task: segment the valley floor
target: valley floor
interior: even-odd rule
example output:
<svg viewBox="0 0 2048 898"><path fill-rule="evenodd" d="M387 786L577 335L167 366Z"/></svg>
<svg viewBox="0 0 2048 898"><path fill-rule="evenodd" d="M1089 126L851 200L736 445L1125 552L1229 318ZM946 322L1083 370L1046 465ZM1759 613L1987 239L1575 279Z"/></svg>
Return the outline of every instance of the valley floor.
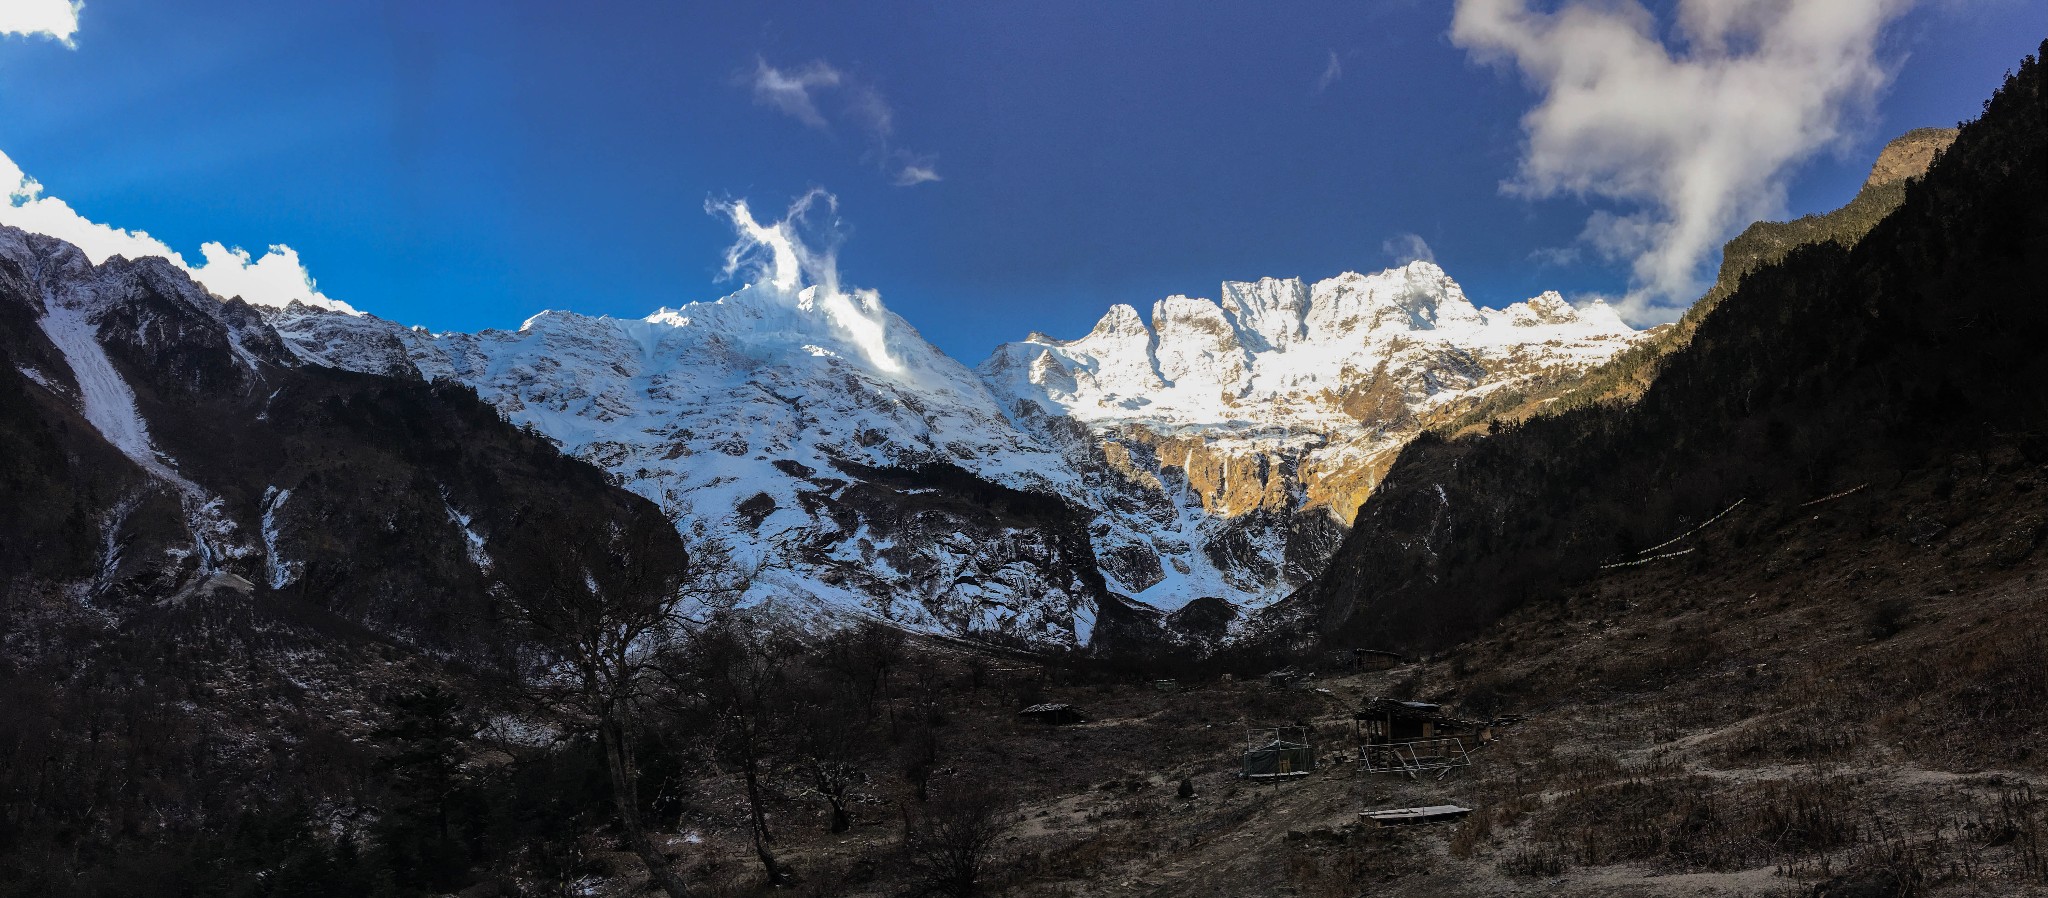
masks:
<svg viewBox="0 0 2048 898"><path fill-rule="evenodd" d="M947 678L947 763L932 787L943 791L950 776L995 778L1019 798L984 890L1014 896L1445 896L1568 895L1771 896L2048 895L2048 755L2041 740L2048 707L2048 585L2033 554L2041 519L2029 512L2034 473L1986 466L1971 476L1877 488L1798 508L1742 507L1692 538L1688 555L1611 571L1562 600L1529 606L1457 650L1382 672L1328 672L1306 689L1272 689L1261 680L1218 678L1167 694L1142 681L1006 686L991 672L979 689L966 686L972 655L950 649L924 658L929 675ZM1438 779L1374 775L1331 758L1353 754L1351 711L1372 696L1451 701L1464 715L1527 714L1465 767ZM814 895L898 895L915 890L893 805L878 794L843 838L791 820L783 849ZM1314 724L1324 767L1297 781L1257 785L1234 776L1248 725ZM753 894L760 876L743 841L676 845L714 894ZM1437 804L1476 809L1464 822L1384 830L1359 825L1360 810ZM1070 702L1091 717L1075 727L1033 727L1010 716L1023 700ZM1177 797L1182 777L1192 780L1195 798Z"/></svg>

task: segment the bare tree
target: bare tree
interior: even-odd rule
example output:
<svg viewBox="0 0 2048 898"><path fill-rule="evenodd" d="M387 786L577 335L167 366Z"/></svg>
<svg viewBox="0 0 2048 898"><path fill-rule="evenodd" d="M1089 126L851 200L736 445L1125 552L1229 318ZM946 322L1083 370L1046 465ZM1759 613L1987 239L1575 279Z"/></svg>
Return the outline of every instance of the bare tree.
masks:
<svg viewBox="0 0 2048 898"><path fill-rule="evenodd" d="M796 725L792 740L799 766L811 790L830 805L832 833L844 833L853 824L848 808L848 793L865 779L878 749L873 719L863 717L857 704L849 700L848 687L829 681L814 681L795 711Z"/></svg>
<svg viewBox="0 0 2048 898"><path fill-rule="evenodd" d="M909 843L912 853L926 868L938 888L951 896L967 896L975 892L992 859L994 845L1008 826L1012 797L989 779L960 776L947 781L928 804Z"/></svg>
<svg viewBox="0 0 2048 898"><path fill-rule="evenodd" d="M634 750L646 707L662 683L658 666L664 655L678 649L685 621L678 609L689 602L716 603L737 587L727 557L716 549L698 552L693 560L669 522L651 513L592 533L551 514L524 514L506 543L537 550L503 552L497 567L505 613L535 645L523 680L526 697L568 730L594 736L606 763L613 801L626 841L648 870L651 880L673 898L685 898L687 886L650 839L640 810L639 769Z"/></svg>
<svg viewBox="0 0 2048 898"><path fill-rule="evenodd" d="M741 773L748 799L750 828L755 850L771 885L794 883L794 872L775 855L767 811L767 777L779 736L777 729L787 715L790 692L784 661L798 651L789 639L762 630L739 614L721 614L695 636L689 661L717 727L714 747L719 758Z"/></svg>
<svg viewBox="0 0 2048 898"><path fill-rule="evenodd" d="M902 740L898 758L905 781L911 786L915 801L921 804L929 800L929 784L937 766L941 749L941 738L936 728L925 722L919 721L910 731L907 737Z"/></svg>
<svg viewBox="0 0 2048 898"><path fill-rule="evenodd" d="M853 627L837 631L824 638L819 650L824 666L842 678L857 699L867 719L871 721L876 717L878 700L887 701L891 675L904 661L906 639L902 632L894 627L874 621L863 621Z"/></svg>

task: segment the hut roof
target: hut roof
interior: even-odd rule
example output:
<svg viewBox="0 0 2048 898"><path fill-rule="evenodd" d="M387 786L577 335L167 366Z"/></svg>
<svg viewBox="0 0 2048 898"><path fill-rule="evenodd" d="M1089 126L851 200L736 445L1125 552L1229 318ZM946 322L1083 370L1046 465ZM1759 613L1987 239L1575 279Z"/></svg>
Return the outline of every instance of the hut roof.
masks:
<svg viewBox="0 0 2048 898"><path fill-rule="evenodd" d="M1072 706L1064 703L1043 703L1028 707L1019 712L1023 715L1049 713L1057 713L1063 711L1073 711Z"/></svg>
<svg viewBox="0 0 2048 898"><path fill-rule="evenodd" d="M1366 702L1354 715L1354 719L1370 719L1385 718L1436 723L1442 725L1473 726L1474 722L1443 713L1440 705L1432 703L1375 698Z"/></svg>

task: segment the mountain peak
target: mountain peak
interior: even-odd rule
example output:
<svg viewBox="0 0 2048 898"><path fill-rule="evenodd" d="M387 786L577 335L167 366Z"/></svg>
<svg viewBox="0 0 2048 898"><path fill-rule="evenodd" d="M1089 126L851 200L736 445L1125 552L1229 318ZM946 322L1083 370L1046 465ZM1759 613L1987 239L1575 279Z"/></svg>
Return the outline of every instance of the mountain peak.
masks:
<svg viewBox="0 0 2048 898"><path fill-rule="evenodd" d="M1093 328L1087 337L1127 337L1145 335L1149 333L1143 319L1134 307L1128 304L1119 303L1111 306Z"/></svg>
<svg viewBox="0 0 2048 898"><path fill-rule="evenodd" d="M1924 175L1931 166L1935 156L1953 143L1960 131L1953 128L1919 128L1907 132L1889 142L1880 153L1864 185L1865 189Z"/></svg>
<svg viewBox="0 0 2048 898"><path fill-rule="evenodd" d="M1454 377L1419 380L1409 401L1421 403L1471 387L1493 353L1523 361L1530 353L1575 365L1606 358L1637 336L1604 304L1578 310L1554 290L1496 312L1481 312L1435 262L1417 261L1369 275L1349 272L1311 284L1297 277L1222 282L1220 301L1176 295L1155 302L1149 329L1131 305L1113 305L1085 338L1065 342L1040 338L1002 346L979 369L995 391L1011 400L1028 400L1089 423L1142 422L1176 429L1190 426L1275 427L1328 431L1362 426L1341 395L1362 371L1428 369L1439 351L1475 360Z"/></svg>

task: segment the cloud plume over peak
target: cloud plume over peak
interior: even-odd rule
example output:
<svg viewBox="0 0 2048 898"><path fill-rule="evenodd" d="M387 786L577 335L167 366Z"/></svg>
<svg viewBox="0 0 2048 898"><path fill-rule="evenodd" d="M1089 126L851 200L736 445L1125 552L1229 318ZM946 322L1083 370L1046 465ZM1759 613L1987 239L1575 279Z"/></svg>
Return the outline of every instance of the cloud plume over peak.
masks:
<svg viewBox="0 0 2048 898"><path fill-rule="evenodd" d="M1513 64L1542 97L1523 119L1527 140L1518 175L1506 189L1532 199L1564 195L1612 200L1624 210L1594 212L1581 238L1608 258L1631 261L1633 282L1621 311L1637 324L1671 319L1704 287L1704 265L1720 244L1748 222L1782 213L1786 177L1793 166L1843 139L1890 77L1876 49L1881 30L1905 10L1910 0L1677 0L1675 22L1668 27L1634 1L1569 0L1553 12L1532 12L1525 0L1459 0L1449 36L1478 60Z"/></svg>
<svg viewBox="0 0 2048 898"><path fill-rule="evenodd" d="M806 241L813 211L822 207L828 219L837 213L837 198L823 189L813 189L792 204L781 219L762 225L745 199L707 202L707 212L726 218L733 226L738 239L725 253L723 276L745 276L752 287L770 290L785 302L805 311L822 312L826 320L875 368L892 374L904 368L888 347L886 317L878 292L871 289L844 290L837 268L838 238L835 221L826 221L822 236Z"/></svg>
<svg viewBox="0 0 2048 898"><path fill-rule="evenodd" d="M862 159L890 175L893 185L907 187L943 180L936 170L935 157L914 153L895 144L895 110L877 87L820 59L793 69L778 68L757 56L755 69L739 79L750 89L756 104L777 110L816 130L831 133L835 121L853 127L869 145Z"/></svg>
<svg viewBox="0 0 2048 898"><path fill-rule="evenodd" d="M115 255L133 259L155 256L164 258L185 271L209 291L221 297L240 297L251 303L281 307L293 302L354 314L355 310L346 303L323 296L292 247L271 245L262 257L253 257L248 251L209 241L200 248L204 262L196 267L161 241L142 231L132 231L90 221L59 198L44 195L43 184L26 175L6 154L0 152L0 224L57 238L78 246L92 263L98 264Z"/></svg>
<svg viewBox="0 0 2048 898"><path fill-rule="evenodd" d="M84 4L81 0L6 0L0 3L0 35L48 36L70 47L79 26L79 17Z"/></svg>

